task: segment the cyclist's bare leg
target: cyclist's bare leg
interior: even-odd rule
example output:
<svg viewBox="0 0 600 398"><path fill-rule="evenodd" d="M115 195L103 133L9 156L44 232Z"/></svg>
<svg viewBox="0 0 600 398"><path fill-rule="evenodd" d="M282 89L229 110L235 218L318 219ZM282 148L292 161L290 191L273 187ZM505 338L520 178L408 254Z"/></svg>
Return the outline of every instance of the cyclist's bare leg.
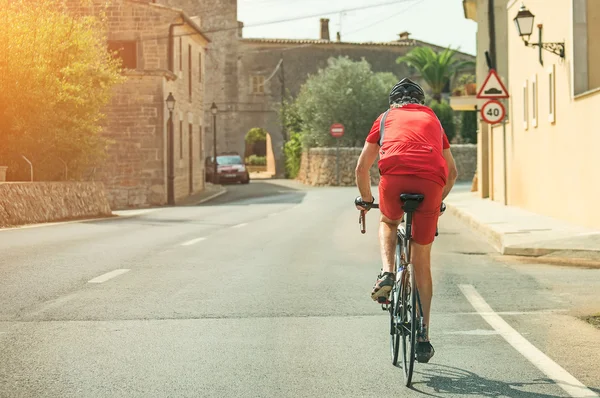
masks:
<svg viewBox="0 0 600 398"><path fill-rule="evenodd" d="M423 320L427 332L429 331L430 313L433 291L431 271L431 254L432 244L424 245L420 245L411 240L411 257L415 272L415 278L423 311ZM426 337L428 340L428 335Z"/></svg>
<svg viewBox="0 0 600 398"><path fill-rule="evenodd" d="M380 245L380 249L383 267L382 268L384 272L395 273L395 255L397 240L397 228L401 221L402 220L392 220L382 215L380 221L379 233Z"/></svg>

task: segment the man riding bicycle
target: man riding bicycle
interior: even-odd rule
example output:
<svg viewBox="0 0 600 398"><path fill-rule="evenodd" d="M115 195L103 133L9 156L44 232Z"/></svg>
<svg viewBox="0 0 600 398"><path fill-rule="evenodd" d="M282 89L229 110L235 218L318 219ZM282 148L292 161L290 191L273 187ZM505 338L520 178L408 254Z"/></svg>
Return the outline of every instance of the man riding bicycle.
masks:
<svg viewBox="0 0 600 398"><path fill-rule="evenodd" d="M430 265L431 249L436 233L441 204L452 188L457 177L457 171L448 139L438 118L430 108L424 105L425 95L421 87L406 77L395 85L389 95L390 109L380 115L374 123L367 138L356 168L356 181L362 203L373 203L369 171L379 153L378 165L380 174L379 193L379 206L381 213L379 236L383 267L372 290L371 297L376 301L381 297L388 297L395 280L394 260L398 226L404 214L400 200L401 193L424 194L424 200L414 213L411 261L414 267L417 287L422 302L424 326L423 333L418 336L417 357L420 362L428 362L435 352L429 340L430 311L433 290ZM369 211L366 207L356 205L359 210Z"/></svg>

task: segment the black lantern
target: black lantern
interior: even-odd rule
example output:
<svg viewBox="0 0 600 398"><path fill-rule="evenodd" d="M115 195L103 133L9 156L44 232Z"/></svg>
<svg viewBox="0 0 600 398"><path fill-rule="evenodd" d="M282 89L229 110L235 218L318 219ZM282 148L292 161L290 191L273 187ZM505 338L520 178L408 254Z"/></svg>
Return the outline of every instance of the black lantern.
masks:
<svg viewBox="0 0 600 398"><path fill-rule="evenodd" d="M524 4L522 4L517 15L514 19L515 25L519 33L519 36L523 38L527 42L533 31L534 15L528 10L526 8Z"/></svg>
<svg viewBox="0 0 600 398"><path fill-rule="evenodd" d="M539 47L539 61L543 66L542 49L546 50L555 54L562 58L565 58L565 42L542 43L542 37L543 25L539 24L537 25L539 33L538 42L536 43L530 43L529 39L533 31L534 20L535 16L522 4L517 15L513 20L520 36L523 40L526 46L535 47Z"/></svg>
<svg viewBox="0 0 600 398"><path fill-rule="evenodd" d="M176 101L171 92L170 92L166 100L168 110L171 112L174 110L175 105Z"/></svg>

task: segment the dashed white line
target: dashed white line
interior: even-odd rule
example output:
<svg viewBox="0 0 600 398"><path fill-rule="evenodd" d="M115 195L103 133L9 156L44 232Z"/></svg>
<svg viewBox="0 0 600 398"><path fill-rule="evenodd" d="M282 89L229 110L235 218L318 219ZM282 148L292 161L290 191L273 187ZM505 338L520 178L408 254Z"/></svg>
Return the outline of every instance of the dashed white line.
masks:
<svg viewBox="0 0 600 398"><path fill-rule="evenodd" d="M268 217L273 217L279 214L280 213L272 213L268 214Z"/></svg>
<svg viewBox="0 0 600 398"><path fill-rule="evenodd" d="M195 244L202 241L206 239L206 237L202 237L194 239L185 242L180 245L184 246L187 246Z"/></svg>
<svg viewBox="0 0 600 398"><path fill-rule="evenodd" d="M240 223L242 224L238 224L231 227L232 228L240 228L245 226L249 224L246 223Z"/></svg>
<svg viewBox="0 0 600 398"><path fill-rule="evenodd" d="M87 282L90 283L102 283L130 271L130 269L118 269L116 270L115 270L99 276Z"/></svg>
<svg viewBox="0 0 600 398"><path fill-rule="evenodd" d="M459 287L467 299L484 320L493 328L512 346L540 370L550 378L554 380L558 385L572 397L599 397L596 393L589 389L578 380L527 340L498 315L493 310L472 285L459 285Z"/></svg>

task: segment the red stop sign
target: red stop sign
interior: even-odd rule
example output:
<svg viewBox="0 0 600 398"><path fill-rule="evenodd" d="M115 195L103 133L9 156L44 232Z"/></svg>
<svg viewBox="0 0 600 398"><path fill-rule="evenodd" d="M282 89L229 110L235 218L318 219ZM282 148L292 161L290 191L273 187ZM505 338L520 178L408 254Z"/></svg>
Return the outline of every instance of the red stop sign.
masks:
<svg viewBox="0 0 600 398"><path fill-rule="evenodd" d="M331 125L330 130L331 136L338 138L343 136L344 134L344 125L339 123L337 123Z"/></svg>

